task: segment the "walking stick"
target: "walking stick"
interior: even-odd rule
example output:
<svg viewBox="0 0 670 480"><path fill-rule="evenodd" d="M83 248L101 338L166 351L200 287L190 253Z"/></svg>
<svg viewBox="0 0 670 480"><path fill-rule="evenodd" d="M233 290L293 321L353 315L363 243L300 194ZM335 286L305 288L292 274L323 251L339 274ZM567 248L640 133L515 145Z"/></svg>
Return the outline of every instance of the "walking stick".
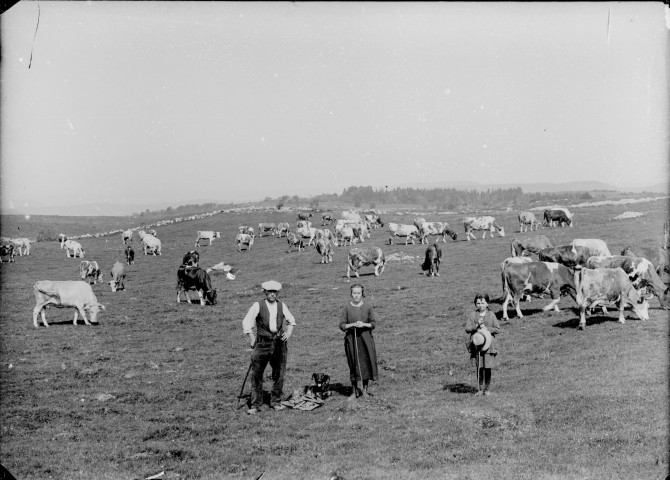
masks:
<svg viewBox="0 0 670 480"><path fill-rule="evenodd" d="M480 386L479 388L480 383L479 382L480 362L480 353L478 350L477 355L476 371L477 377L477 382L476 387L479 392Z"/></svg>
<svg viewBox="0 0 670 480"><path fill-rule="evenodd" d="M361 388L363 380L362 377L362 373L360 365L359 354L358 349L356 331L357 333L357 327L354 327L354 336L355 342L354 340L355 349L355 353L358 369L358 374L360 378L361 382ZM356 393L358 392L353 392Z"/></svg>
<svg viewBox="0 0 670 480"><path fill-rule="evenodd" d="M241 407L239 407L240 400L242 397L245 385L248 378L250 372L252 368L251 362L245 376L240 393L238 396L238 401L235 410L237 410Z"/></svg>

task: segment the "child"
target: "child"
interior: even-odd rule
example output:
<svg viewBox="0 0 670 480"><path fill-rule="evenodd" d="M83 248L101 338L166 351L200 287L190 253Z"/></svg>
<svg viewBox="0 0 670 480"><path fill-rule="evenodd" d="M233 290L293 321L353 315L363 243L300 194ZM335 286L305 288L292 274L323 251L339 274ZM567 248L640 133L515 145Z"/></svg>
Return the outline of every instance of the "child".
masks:
<svg viewBox="0 0 670 480"><path fill-rule="evenodd" d="M491 381L491 369L497 366L497 353L498 355L496 335L500 332L500 327L499 322L494 314L488 309L489 297L487 294L482 294L478 293L475 297L474 302L476 310L470 313L465 326L465 330L470 336L468 343L468 350L470 353L471 364L476 366L478 370L478 390L475 395L490 395L489 389ZM472 337L479 331L485 339L489 335L491 339L488 346L485 344L477 346L475 342L472 341ZM487 329L488 333L483 331Z"/></svg>

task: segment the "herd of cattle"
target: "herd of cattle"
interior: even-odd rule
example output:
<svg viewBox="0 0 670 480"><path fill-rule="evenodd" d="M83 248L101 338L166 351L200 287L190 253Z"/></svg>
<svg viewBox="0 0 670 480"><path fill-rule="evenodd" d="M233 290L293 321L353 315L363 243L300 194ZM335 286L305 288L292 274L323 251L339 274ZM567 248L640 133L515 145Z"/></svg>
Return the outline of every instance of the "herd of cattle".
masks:
<svg viewBox="0 0 670 480"><path fill-rule="evenodd" d="M606 305L618 304L620 322L624 323L623 309L630 304L638 318L648 319L648 300L655 295L663 308L670 309L670 296L667 245L661 246L654 262L636 255L628 246L620 255L612 255L604 241L599 239L575 239L568 245L555 246L547 236L540 234L511 241L510 256L501 263L501 276L503 292L503 318L508 319L508 304L512 303L519 318L524 317L519 306L522 299L530 300L530 296L551 296L551 302L542 309L559 311L557 304L562 296L570 295L580 308L579 328L584 328L586 312L600 306L606 313ZM312 227L312 213L299 213L295 230L287 223L258 223L258 236L269 235L286 239L289 253L295 248L300 251L313 245L321 258L321 263L331 263L336 247L362 243L371 237L371 230L385 226L377 214L362 215L356 212L342 212L342 218L336 220L330 212L322 215L320 228ZM42 323L47 326L44 308L50 304L75 308L74 324L80 314L87 325L86 311L94 323L99 310L104 308L97 300L88 281L103 283L103 274L96 260L83 260L85 253L81 244L61 234L58 242L68 258L79 256L81 281L38 281L34 287L36 305L33 311L33 326L38 327L37 317L41 314ZM430 276L438 276L442 253L439 244L439 238L457 240L457 233L446 223L416 218L412 225L388 223L389 244L393 244L395 237L404 238L405 242L428 244L430 235L436 237L434 243L427 247L421 268ZM199 267L199 252L192 250L185 254L177 272L177 303L183 292L190 304L189 291L197 291L201 305L217 303L217 293L212 284L209 274L214 271L225 273L228 279L234 279L236 270L223 262L205 270ZM373 265L375 277L384 272L386 260L383 250L378 247L354 247L349 250L347 258L347 279L353 274L359 277L359 268ZM483 231L482 239L489 233L505 237L505 229L489 216L463 218L463 224L467 240L475 239L473 230ZM573 215L564 207L544 211L543 226L573 226ZM29 239L3 239L0 254L13 260L13 250L22 255L29 255L30 243ZM145 255L161 255L161 243L155 231L139 230L138 234ZM251 250L257 234L252 226L240 226L235 238L238 251ZM113 292L124 289L125 265L117 261L111 269L109 285ZM521 212L518 216L520 232L537 230L541 224L531 212ZM127 266L134 264L134 251L131 245L134 231L126 230L122 234ZM197 231L195 244L198 248L203 239L210 243L221 237L221 232Z"/></svg>

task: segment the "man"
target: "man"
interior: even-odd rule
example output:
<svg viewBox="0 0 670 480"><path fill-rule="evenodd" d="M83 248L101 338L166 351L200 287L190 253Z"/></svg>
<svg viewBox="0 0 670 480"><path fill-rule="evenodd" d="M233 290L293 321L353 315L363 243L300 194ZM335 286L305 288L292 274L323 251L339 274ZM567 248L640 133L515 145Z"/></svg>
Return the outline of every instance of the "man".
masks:
<svg viewBox="0 0 670 480"><path fill-rule="evenodd" d="M261 411L262 399L263 373L269 362L272 370L273 387L271 393L271 408L278 411L286 408L281 403L288 351L287 342L296 323L294 317L284 303L277 300L277 295L283 286L278 282L271 280L263 283L262 287L265 293L265 299L254 303L247 313L242 323L243 331L249 338L253 351L251 357L252 383L250 408L246 413L252 415ZM252 332L255 325L256 333Z"/></svg>

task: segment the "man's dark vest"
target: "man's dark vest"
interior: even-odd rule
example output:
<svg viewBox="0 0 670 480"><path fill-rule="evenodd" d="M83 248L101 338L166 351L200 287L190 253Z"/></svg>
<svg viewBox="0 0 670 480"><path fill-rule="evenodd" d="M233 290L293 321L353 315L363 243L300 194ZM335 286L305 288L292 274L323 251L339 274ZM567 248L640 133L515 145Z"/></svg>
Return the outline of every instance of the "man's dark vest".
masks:
<svg viewBox="0 0 670 480"><path fill-rule="evenodd" d="M257 335L263 337L271 338L281 332L284 320L282 304L280 301L276 301L277 307L277 332L274 333L270 331L270 314L267 306L265 300L259 301L259 312L256 318Z"/></svg>

